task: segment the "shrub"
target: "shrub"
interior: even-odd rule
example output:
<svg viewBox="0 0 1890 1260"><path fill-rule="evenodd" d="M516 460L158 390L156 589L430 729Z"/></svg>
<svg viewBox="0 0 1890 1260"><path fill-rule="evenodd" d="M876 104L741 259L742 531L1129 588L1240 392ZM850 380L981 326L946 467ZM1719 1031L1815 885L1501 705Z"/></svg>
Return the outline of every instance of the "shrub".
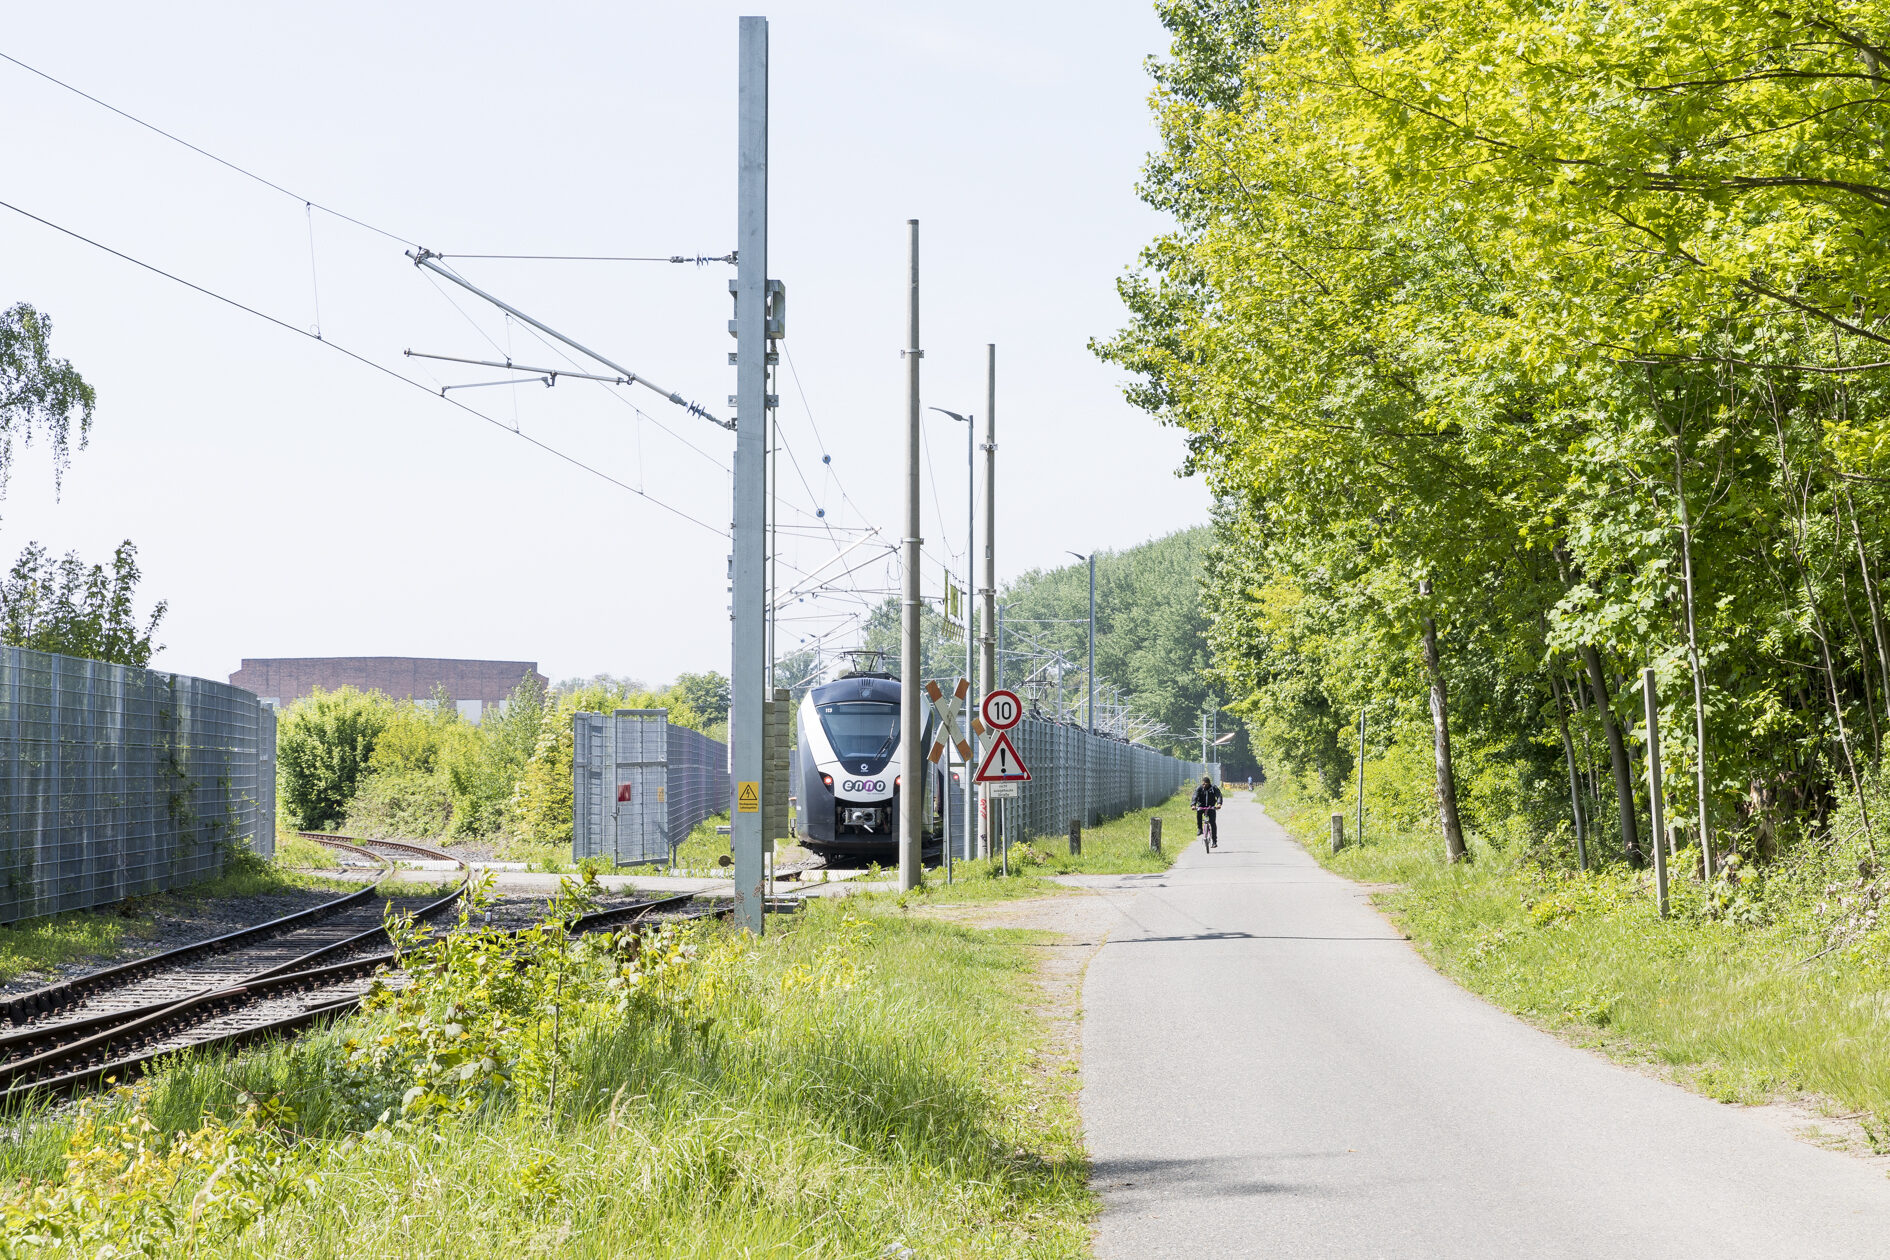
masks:
<svg viewBox="0 0 1890 1260"><path fill-rule="evenodd" d="M350 686L331 692L317 691L289 706L279 728L277 749L281 799L301 830L319 830L333 826L345 816L362 778L368 771L376 742L393 715L393 704L378 693L364 693Z"/></svg>

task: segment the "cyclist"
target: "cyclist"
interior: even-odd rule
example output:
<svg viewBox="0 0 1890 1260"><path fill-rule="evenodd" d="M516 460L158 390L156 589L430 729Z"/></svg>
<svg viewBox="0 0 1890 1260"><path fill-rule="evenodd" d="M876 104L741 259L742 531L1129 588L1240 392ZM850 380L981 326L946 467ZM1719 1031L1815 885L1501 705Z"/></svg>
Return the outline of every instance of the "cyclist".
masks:
<svg viewBox="0 0 1890 1260"><path fill-rule="evenodd" d="M1218 847L1218 829L1217 812L1222 803L1222 793L1209 776L1205 774L1193 795L1191 808L1197 813L1197 834L1203 839L1205 848L1211 850Z"/></svg>

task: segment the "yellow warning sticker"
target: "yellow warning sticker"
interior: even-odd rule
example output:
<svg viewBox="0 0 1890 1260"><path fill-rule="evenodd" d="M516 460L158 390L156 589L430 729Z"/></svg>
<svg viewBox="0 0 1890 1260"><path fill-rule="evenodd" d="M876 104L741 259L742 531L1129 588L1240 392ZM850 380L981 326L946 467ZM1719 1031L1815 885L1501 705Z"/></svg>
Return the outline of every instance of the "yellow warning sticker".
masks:
<svg viewBox="0 0 1890 1260"><path fill-rule="evenodd" d="M738 788L737 807L739 812L759 812L759 783L755 781L739 781Z"/></svg>

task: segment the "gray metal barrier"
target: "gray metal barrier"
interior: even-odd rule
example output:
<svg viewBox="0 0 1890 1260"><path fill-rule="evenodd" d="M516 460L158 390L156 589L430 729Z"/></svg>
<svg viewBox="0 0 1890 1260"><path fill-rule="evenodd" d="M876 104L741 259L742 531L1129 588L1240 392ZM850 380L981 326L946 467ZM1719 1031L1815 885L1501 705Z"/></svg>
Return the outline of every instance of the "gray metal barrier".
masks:
<svg viewBox="0 0 1890 1260"><path fill-rule="evenodd" d="M690 728L670 726L668 730L668 819L673 843L680 844L697 824L730 810L729 750L727 744L712 739Z"/></svg>
<svg viewBox="0 0 1890 1260"><path fill-rule="evenodd" d="M0 648L0 907L0 922L96 906L216 876L234 845L245 844L264 856L273 856L275 833L275 714L250 693L225 683L13 647Z"/></svg>
<svg viewBox="0 0 1890 1260"><path fill-rule="evenodd" d="M668 861L696 824L729 809L728 746L688 728L669 725L666 710L617 710L610 715L582 712L573 715L573 854L576 859L599 857L621 866Z"/></svg>
<svg viewBox="0 0 1890 1260"><path fill-rule="evenodd" d="M1066 834L1072 819L1095 823L1164 802L1184 785L1219 767L1175 758L1150 747L1090 733L1078 726L1027 718L1009 732L1012 740L1033 778L1020 786L1018 798L1003 803L1014 840ZM1086 787L1090 809L1084 810Z"/></svg>

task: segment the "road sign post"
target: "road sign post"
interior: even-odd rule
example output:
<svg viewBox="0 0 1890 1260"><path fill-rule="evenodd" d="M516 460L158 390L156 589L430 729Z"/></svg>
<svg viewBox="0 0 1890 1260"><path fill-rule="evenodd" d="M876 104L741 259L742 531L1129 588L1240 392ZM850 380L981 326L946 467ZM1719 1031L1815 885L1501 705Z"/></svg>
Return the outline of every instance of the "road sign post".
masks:
<svg viewBox="0 0 1890 1260"><path fill-rule="evenodd" d="M948 884L953 880L952 838L950 815L952 791L950 777L951 761L948 750L955 748L969 772L973 751L959 731L957 723L958 714L970 691L970 680L967 676L959 678L950 692L945 692L936 681L926 681L925 690L929 701L939 720L932 747L928 750L927 760L937 766L943 757L945 774L942 808L944 832L943 857ZM966 821L967 831L972 826L968 809Z"/></svg>

